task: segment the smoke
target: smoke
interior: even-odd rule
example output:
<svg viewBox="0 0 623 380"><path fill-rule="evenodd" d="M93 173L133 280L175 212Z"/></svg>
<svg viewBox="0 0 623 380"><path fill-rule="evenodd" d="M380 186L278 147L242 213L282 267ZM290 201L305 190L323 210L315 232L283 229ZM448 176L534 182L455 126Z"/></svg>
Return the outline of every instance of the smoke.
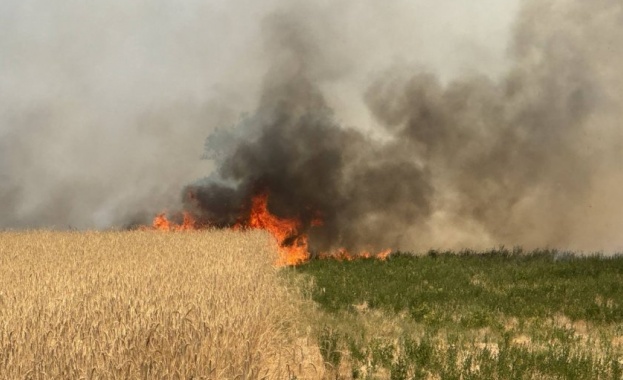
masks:
<svg viewBox="0 0 623 380"><path fill-rule="evenodd" d="M612 214L620 213L620 196L614 196L610 187L621 178L617 139L621 90L612 86L620 81L620 74L610 66L623 56L617 41L622 32L620 3L611 0L589 5L575 1L562 1L552 4L525 1L517 20L510 51L512 65L499 79L476 73L466 74L445 83L434 74L398 65L382 72L367 88L363 99L385 134L383 139L370 137L355 129L340 125L322 90L322 82L341 72L334 64L330 38L340 39L331 16L319 17L323 22L316 26L299 7L288 8L266 19L264 33L269 53L274 59L264 80L258 111L241 124L250 131L235 141L231 149L213 153L221 158L218 173L221 180L235 184L229 193L222 192L227 185L191 186L189 206L195 213L207 212L206 220L214 220L226 215L225 225L244 212L235 206L216 216L213 211L223 204L248 206L249 199L258 192L269 191L272 210L280 216L301 218L309 227L316 213L323 217L324 226L310 229L312 247L316 252L343 247L353 249L414 246L435 243L443 245L464 244L467 239L453 239L454 231L473 232L479 242L564 247L607 247L611 242L598 239L616 239L617 227L596 237L590 227L592 200L614 201ZM208 150L221 145L218 135L208 142Z"/></svg>
<svg viewBox="0 0 623 380"><path fill-rule="evenodd" d="M90 3L73 0L61 0L53 4L43 0L11 0L0 3L0 228L99 228L118 227L134 221L143 221L162 209L179 207L182 187L210 170L210 162L201 161L204 139L214 126L232 122L242 110L254 105L239 94L240 81L257 74L247 69L248 75L240 74L243 65L236 60L256 55L248 47L248 36L254 33L254 27L243 28L246 22L257 17L258 6L240 4L240 9L225 9L222 4L191 0L177 6L166 1L118 0ZM219 34L233 35L224 42ZM230 24L233 18L241 21L236 26Z"/></svg>
<svg viewBox="0 0 623 380"><path fill-rule="evenodd" d="M197 1L175 8L163 2L112 2L106 9L94 10L68 0L59 8L31 0L9 6L0 47L14 54L0 65L0 101L0 227L73 226L83 227L123 225L179 202L202 221L223 226L231 225L249 208L252 195L268 191L270 211L282 217L299 217L310 234L311 248L316 252L334 248L373 249L479 248L499 244L594 250L623 249L623 200L618 189L623 182L622 130L623 75L616 64L623 58L623 6L614 0L522 1L517 10L514 3L484 2L471 6L443 0L434 6L425 1L357 2L309 2L295 1L206 3ZM27 31L30 50L15 47L16 38ZM216 169L206 178L192 182L200 173L209 174L211 164ZM310 227L318 216L325 222L321 227ZM40 7L33 18L27 6ZM198 167L202 152L208 158Z"/></svg>

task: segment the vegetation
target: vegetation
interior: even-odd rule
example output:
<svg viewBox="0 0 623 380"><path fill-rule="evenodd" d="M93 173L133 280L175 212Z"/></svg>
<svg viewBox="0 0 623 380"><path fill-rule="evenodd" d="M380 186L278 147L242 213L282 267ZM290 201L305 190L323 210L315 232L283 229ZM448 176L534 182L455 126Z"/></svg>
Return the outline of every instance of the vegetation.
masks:
<svg viewBox="0 0 623 380"><path fill-rule="evenodd" d="M422 256L395 254L385 261L363 259L354 261L316 260L295 269L296 274L305 274L310 280L306 291L319 306L312 320L320 346L328 347L322 358L338 368L332 375L338 378L448 379L621 379L623 370L623 257L584 256L580 257L554 251L525 252L500 249L484 253L466 252L457 253L432 251Z"/></svg>
<svg viewBox="0 0 623 380"><path fill-rule="evenodd" d="M488 252L431 252L421 256L396 253L385 261L366 259L353 261L315 260L298 267L276 270L277 249L266 234L255 232L212 231L159 233L151 231L111 232L61 232L37 231L0 233L0 378L46 379L51 378L280 379L623 379L623 257L577 256L553 251L496 250Z"/></svg>
<svg viewBox="0 0 623 380"><path fill-rule="evenodd" d="M297 376L314 378L313 351L297 331L299 298L280 279L271 263L277 256L266 235L258 232L239 233L222 231L184 233L128 232L38 232L6 232L0 234L0 379L11 379L285 379Z"/></svg>

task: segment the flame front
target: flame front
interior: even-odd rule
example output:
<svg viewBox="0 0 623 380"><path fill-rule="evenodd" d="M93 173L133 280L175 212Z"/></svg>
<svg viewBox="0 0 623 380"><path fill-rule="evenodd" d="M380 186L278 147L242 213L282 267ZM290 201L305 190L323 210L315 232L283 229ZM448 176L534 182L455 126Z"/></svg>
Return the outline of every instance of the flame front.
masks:
<svg viewBox="0 0 623 380"><path fill-rule="evenodd" d="M362 251L357 254L351 254L348 250L344 248L337 249L339 250L320 254L319 257L323 259L332 259L339 260L350 261L358 259L364 259L373 258L381 260L385 260L390 255L392 251L391 249L387 249L380 251L377 253L372 253L369 251Z"/></svg>
<svg viewBox="0 0 623 380"><path fill-rule="evenodd" d="M189 213L184 211L183 216L183 220L181 224L178 224L170 220L166 217L165 213L161 213L157 215L154 219L152 223L152 228L156 230L165 231L185 231L194 230L198 229L194 217Z"/></svg>
<svg viewBox="0 0 623 380"><path fill-rule="evenodd" d="M264 229L271 233L275 238L279 246L280 259L276 264L280 266L287 265L297 265L309 260L310 255L308 249L308 238L307 234L300 233L301 225L300 221L296 219L292 219L280 218L270 213L268 209L268 194L264 193L253 198L248 224L250 228Z"/></svg>
<svg viewBox="0 0 623 380"><path fill-rule="evenodd" d="M278 245L279 257L276 266L287 266L298 265L308 261L311 256L309 250L309 236L305 233L301 220L294 218L281 218L271 213L268 208L268 193L264 192L254 196L251 201L251 208L248 216L231 227L236 230L247 228L266 230L274 237ZM160 213L154 218L151 229L162 231L187 231L200 229L200 226L190 212L183 212L183 222L177 223L167 218L165 213ZM351 254L346 248L341 248L335 251L320 253L317 257L325 259L345 260L349 261L362 258L373 258L385 260L391 252L390 248L374 254L367 251L363 251L357 254ZM322 216L315 216L308 227L319 227L323 225Z"/></svg>

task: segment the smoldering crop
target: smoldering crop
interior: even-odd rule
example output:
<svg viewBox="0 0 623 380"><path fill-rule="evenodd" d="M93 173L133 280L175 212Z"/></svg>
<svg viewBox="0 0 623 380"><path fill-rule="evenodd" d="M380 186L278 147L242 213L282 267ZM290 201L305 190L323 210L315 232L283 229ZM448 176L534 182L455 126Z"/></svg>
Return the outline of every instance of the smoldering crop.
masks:
<svg viewBox="0 0 623 380"><path fill-rule="evenodd" d="M275 59L264 81L258 110L238 125L243 132L223 147L228 131L208 139L208 153L219 162L217 182L189 187L193 197L186 207L207 218L233 223L237 215L244 214L254 193L268 191L270 209L279 216L300 218L311 234L311 248L317 252L335 248L362 249L402 248L424 243L453 244L453 228L440 226L444 222L458 230L476 230L481 242L568 247L610 247L621 242L600 242L596 239L612 236L612 224L592 236L584 230L591 219L604 218L620 222L622 218L610 216L620 211L620 195L610 199L611 190L602 187L621 181L620 130L621 73L612 67L622 56L623 10L618 2L606 0L595 3L560 1L545 5L535 1L525 1L518 18L510 52L513 62L507 74L498 79L472 74L444 83L433 74L394 66L375 79L365 94L366 104L387 135L381 140L339 124L323 93L317 73L325 71L326 40L314 40L310 22L294 9L272 16L265 24L266 47ZM612 203L612 210L596 216L591 209L594 201ZM309 228L316 215L325 220L323 226ZM233 206L223 211L222 204Z"/></svg>

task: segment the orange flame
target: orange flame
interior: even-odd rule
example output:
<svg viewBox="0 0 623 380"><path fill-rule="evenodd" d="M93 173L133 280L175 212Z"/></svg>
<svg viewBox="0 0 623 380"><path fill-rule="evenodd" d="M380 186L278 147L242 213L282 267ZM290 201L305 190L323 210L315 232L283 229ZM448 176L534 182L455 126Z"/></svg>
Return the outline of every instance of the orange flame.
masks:
<svg viewBox="0 0 623 380"><path fill-rule="evenodd" d="M170 220L166 217L165 213L161 213L157 215L154 219L152 223L152 228L156 230L165 231L184 231L195 230L197 229L196 225L195 220L191 214L187 212L183 212L183 220L181 224L178 224Z"/></svg>
<svg viewBox="0 0 623 380"><path fill-rule="evenodd" d="M369 251L362 251L356 254L352 254L346 248L341 248L335 251L331 252L320 253L319 258L324 259L332 259L340 261L351 261L359 259L367 259L372 258L380 260L385 260L388 258L392 251L391 249L387 249L380 251L376 253L372 253Z"/></svg>
<svg viewBox="0 0 623 380"><path fill-rule="evenodd" d="M247 221L239 221L230 228L237 230L245 228L262 229L267 231L274 237L278 244L280 257L276 263L277 266L288 266L297 265L307 262L310 258L308 239L308 235L301 231L303 222L294 218L281 218L271 213L268 209L268 193L262 193L255 196L252 200L250 213ZM160 213L154 218L151 229L162 231L187 231L201 229L190 213L184 211L182 223L178 224L168 219L164 213ZM335 251L322 253L318 257L324 259L330 259L350 261L362 258L372 258L384 260L390 255L392 249L387 249L374 254L367 251L363 251L357 254L352 254L343 247ZM316 215L311 222L311 227L323 226L323 221L321 215Z"/></svg>
<svg viewBox="0 0 623 380"><path fill-rule="evenodd" d="M268 194L264 193L253 198L248 224L250 228L264 229L271 233L275 238L279 245L279 252L281 257L277 263L278 266L291 265L297 265L309 260L310 255L308 251L308 235L299 233L301 226L300 220L292 219L280 218L270 213L268 209Z"/></svg>

